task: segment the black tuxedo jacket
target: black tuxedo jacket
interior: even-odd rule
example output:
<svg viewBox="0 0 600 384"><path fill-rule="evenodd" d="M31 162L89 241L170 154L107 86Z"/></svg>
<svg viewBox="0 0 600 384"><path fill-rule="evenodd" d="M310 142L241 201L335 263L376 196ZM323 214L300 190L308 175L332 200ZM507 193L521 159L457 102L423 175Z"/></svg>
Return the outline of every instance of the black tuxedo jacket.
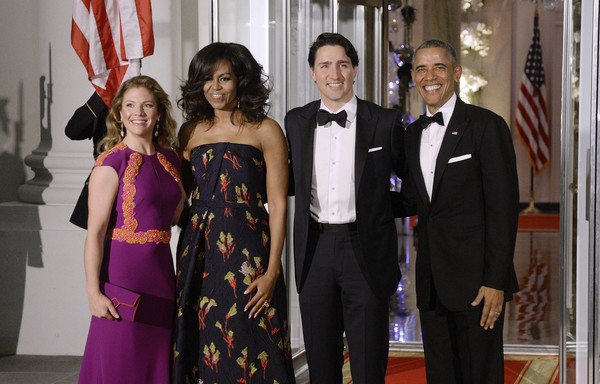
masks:
<svg viewBox="0 0 600 384"><path fill-rule="evenodd" d="M85 104L77 109L66 125L65 130L66 136L73 140L93 139L93 154L95 160L98 156L97 145L105 136L107 131L106 124L106 120L109 110L97 92L94 92ZM88 210L88 189L89 177L88 175L69 221L74 224L84 229L87 229Z"/></svg>
<svg viewBox="0 0 600 384"><path fill-rule="evenodd" d="M482 285L505 291L505 299L509 300L518 287L513 261L519 209L519 197L515 155L510 130L503 119L489 110L467 104L458 99L447 127L436 163L431 201L427 193L420 165L420 153L421 129L419 121L408 126L405 138L408 175L403 184L403 193L408 211L418 211L418 250L416 266L417 305L419 309L432 309L432 283L435 287L437 298L447 308L454 311L468 309Z"/></svg>
<svg viewBox="0 0 600 384"><path fill-rule="evenodd" d="M396 290L400 275L397 252L397 235L395 226L390 188L390 176L393 169L401 177L404 164L403 143L404 131L398 111L383 108L372 103L357 99L355 162L356 213L359 238L354 245L359 264L366 279L376 295L383 297L389 296ZM320 99L306 105L289 111L285 119L285 129L289 147L290 163L290 183L289 194L295 196L295 207L293 233L296 285L299 293L311 266L312 250L307 244L309 227L311 190L314 152L314 131L317 126L316 115L320 105Z"/></svg>

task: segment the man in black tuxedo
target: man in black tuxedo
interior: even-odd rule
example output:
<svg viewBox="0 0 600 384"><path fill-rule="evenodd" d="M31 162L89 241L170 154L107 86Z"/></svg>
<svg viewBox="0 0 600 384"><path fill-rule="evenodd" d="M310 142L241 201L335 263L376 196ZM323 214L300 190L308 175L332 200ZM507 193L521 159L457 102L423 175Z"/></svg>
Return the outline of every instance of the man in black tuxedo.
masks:
<svg viewBox="0 0 600 384"><path fill-rule="evenodd" d="M406 128L405 145L408 174L402 187L409 211L418 211L418 247L416 268L417 307L419 308L428 383L482 384L503 383L503 325L505 304L518 289L513 259L519 212L519 195L515 156L510 130L502 118L491 111L465 103L455 95L455 86L462 73L454 48L444 41L428 40L416 49L413 60L412 78L427 107L427 113Z"/></svg>
<svg viewBox="0 0 600 384"><path fill-rule="evenodd" d="M390 176L392 171L402 174L404 164L403 147L403 129L399 112L356 98L352 87L357 73L358 55L350 41L337 33L322 33L311 46L308 59L312 77L320 92L320 99L288 112L284 121L290 152L290 194L295 195L294 240L295 271L311 384L342 383L343 335L345 331L349 349L351 370L354 383L383 384L387 365L389 330L388 319L389 298L396 290L400 276L397 252L397 237L391 201Z"/></svg>

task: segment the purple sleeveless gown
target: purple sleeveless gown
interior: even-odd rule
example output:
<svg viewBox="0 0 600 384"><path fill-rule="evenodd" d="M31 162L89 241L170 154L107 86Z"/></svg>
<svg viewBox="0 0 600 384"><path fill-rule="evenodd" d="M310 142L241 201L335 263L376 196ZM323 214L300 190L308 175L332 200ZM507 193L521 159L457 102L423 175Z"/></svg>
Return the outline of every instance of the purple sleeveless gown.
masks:
<svg viewBox="0 0 600 384"><path fill-rule="evenodd" d="M175 305L174 300L175 281L172 255L170 250L171 224L174 212L180 200L179 177L180 162L174 151L158 147L155 155L143 155L132 150L122 143L98 157L95 166L109 166L116 170L119 177L119 188L108 228L100 277L102 282L106 282L104 292L117 306L121 319L114 321L92 317L78 383L121 383L168 384L170 380L171 340Z"/></svg>

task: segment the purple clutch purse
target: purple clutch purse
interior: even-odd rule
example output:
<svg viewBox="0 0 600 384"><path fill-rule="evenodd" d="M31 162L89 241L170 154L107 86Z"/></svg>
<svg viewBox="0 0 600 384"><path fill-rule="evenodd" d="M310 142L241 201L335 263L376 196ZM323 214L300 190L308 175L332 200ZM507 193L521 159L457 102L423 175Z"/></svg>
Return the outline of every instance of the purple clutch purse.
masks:
<svg viewBox="0 0 600 384"><path fill-rule="evenodd" d="M122 319L132 322L137 322L168 329L172 328L174 318L175 300L151 295L138 293L107 282L101 282L101 290L112 302Z"/></svg>
<svg viewBox="0 0 600 384"><path fill-rule="evenodd" d="M134 322L136 318L136 314L141 301L142 295L104 281L101 285L101 289L104 295L110 299L117 310L121 318L128 321Z"/></svg>

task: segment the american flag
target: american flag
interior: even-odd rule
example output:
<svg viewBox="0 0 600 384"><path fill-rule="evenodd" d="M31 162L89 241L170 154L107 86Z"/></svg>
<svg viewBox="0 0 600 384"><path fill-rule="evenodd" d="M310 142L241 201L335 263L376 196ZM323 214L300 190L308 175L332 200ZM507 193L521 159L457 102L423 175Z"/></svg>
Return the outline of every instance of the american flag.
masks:
<svg viewBox="0 0 600 384"><path fill-rule="evenodd" d="M518 338L521 340L539 340L540 336L538 331L543 327L547 317L549 298L548 294L549 290L549 267L545 257L540 250L536 249L532 254L529 267L526 275L522 277L520 284L521 290L514 295L515 320L518 327Z"/></svg>
<svg viewBox="0 0 600 384"><path fill-rule="evenodd" d="M534 17L533 38L528 53L519 93L516 117L516 128L517 132L526 146L533 169L538 172L547 164L550 158L550 141L548 120L547 115L545 77L542 61L542 51L540 43L539 18L537 10Z"/></svg>
<svg viewBox="0 0 600 384"><path fill-rule="evenodd" d="M141 59L154 53L154 41L151 5L150 0L74 0L71 33L71 43L86 69L89 79L106 105L110 107L112 99L122 82L129 78L140 74Z"/></svg>

